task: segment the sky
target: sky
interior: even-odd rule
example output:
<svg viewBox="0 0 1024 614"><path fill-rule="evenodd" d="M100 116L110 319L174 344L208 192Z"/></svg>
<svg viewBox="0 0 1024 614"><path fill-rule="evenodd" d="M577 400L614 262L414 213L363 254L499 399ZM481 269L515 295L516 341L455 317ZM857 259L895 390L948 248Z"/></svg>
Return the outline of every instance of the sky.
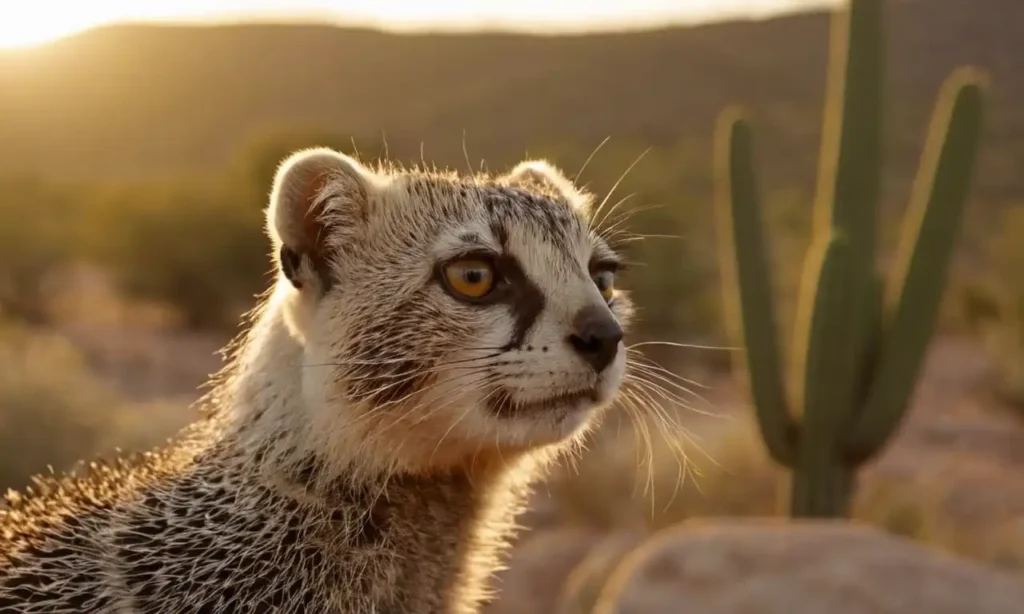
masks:
<svg viewBox="0 0 1024 614"><path fill-rule="evenodd" d="M312 21L371 26L399 30L422 29L508 29L551 32L646 27L738 16L763 16L782 11L832 3L836 0L511 0L282 0L28 0L21 2L7 2L7 7L0 9L0 47L27 47L40 44L98 25L125 21L204 22L271 21Z"/></svg>

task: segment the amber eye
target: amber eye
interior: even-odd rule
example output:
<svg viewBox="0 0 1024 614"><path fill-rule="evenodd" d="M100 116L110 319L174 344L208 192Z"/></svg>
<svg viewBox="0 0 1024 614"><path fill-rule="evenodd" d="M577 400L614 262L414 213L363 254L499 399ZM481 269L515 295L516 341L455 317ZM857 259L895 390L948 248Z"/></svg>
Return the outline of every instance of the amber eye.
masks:
<svg viewBox="0 0 1024 614"><path fill-rule="evenodd" d="M613 271L609 270L603 270L593 273L593 279L604 299L609 302L614 298L615 294L614 281L615 275Z"/></svg>
<svg viewBox="0 0 1024 614"><path fill-rule="evenodd" d="M469 258L450 262L443 266L443 275L448 286L453 292L466 298L477 299L484 297L491 291L495 283L495 274L493 266L490 262L477 258Z"/></svg>

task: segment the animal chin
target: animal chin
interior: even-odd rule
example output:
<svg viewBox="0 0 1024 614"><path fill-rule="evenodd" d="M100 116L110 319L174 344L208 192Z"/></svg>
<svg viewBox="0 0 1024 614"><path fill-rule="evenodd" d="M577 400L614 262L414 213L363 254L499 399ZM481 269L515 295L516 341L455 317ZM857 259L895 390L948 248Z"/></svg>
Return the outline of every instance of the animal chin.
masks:
<svg viewBox="0 0 1024 614"><path fill-rule="evenodd" d="M566 392L530 401L519 401L513 400L510 394L503 388L497 388L488 398L488 403L492 412L500 417L511 417L572 410L588 409L601 402L601 394L597 388L589 388Z"/></svg>

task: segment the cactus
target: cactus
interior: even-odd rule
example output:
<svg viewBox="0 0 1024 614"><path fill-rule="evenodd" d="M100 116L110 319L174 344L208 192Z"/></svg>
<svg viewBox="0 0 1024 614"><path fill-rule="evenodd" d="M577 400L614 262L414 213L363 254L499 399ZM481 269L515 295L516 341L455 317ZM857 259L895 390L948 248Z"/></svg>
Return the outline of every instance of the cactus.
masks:
<svg viewBox="0 0 1024 614"><path fill-rule="evenodd" d="M982 77L971 68L957 69L944 83L935 109L890 279L884 284L877 269L876 251L881 168L883 60L882 0L853 0L833 16L828 88L812 242L801 284L791 368L785 376L777 337L769 267L762 231L749 123L736 109L721 116L716 140L717 206L728 331L739 337L745 347L745 364L760 430L772 460L792 470L790 514L797 517L840 517L849 515L857 469L880 451L898 428L913 393L937 315L946 275L973 171L981 125Z"/></svg>

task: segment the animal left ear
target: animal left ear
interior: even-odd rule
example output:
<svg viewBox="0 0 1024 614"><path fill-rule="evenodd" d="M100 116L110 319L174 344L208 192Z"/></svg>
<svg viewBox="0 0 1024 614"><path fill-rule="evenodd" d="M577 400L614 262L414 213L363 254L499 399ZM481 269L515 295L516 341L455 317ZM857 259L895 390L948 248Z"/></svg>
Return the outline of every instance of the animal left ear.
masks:
<svg viewBox="0 0 1024 614"><path fill-rule="evenodd" d="M284 276L299 290L313 283L322 290L330 288L334 280L328 263L349 234L357 231L365 217L375 183L373 175L353 158L326 148L318 147L297 151L284 160L277 170L266 214L267 226L276 254L277 263Z"/></svg>
<svg viewBox="0 0 1024 614"><path fill-rule="evenodd" d="M587 194L578 189L557 167L545 160L526 160L518 164L506 175L505 179L510 185L528 188L532 187L553 193L563 198L578 209L585 210L589 209L590 200Z"/></svg>

